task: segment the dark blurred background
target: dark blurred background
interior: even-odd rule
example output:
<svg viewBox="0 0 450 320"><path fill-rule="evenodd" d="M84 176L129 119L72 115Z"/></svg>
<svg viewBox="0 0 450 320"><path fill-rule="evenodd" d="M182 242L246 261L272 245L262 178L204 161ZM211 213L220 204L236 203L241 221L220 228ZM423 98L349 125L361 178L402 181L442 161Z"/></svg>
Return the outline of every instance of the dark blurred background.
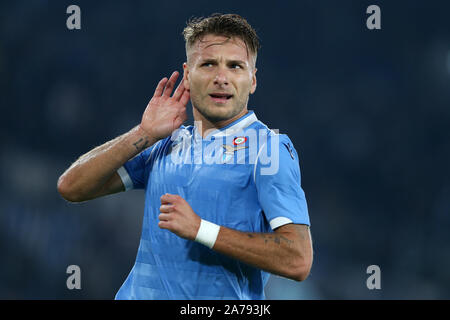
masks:
<svg viewBox="0 0 450 320"><path fill-rule="evenodd" d="M238 13L246 18L258 32L262 44L257 63L258 89L248 103L260 120L290 137L301 157L302 183L307 195L315 253L313 267L309 279L300 283L272 276L266 289L268 299L450 299L450 128L450 3L446 1L225 1L62 1L0 1L0 104L1 108L0 191L0 299L112 299L133 265L139 242L145 197L142 191L132 191L80 204L71 204L61 199L56 189L57 179L80 155L137 125L158 81L175 70L181 71L185 56L182 30L190 16L206 16L215 12ZM66 9L71 3L81 7L81 30L68 30ZM381 8L381 30L368 30L366 8L374 3ZM81 268L81 290L68 290L66 268L73 263ZM366 285L368 265L378 265L381 270L381 290L369 290Z"/></svg>

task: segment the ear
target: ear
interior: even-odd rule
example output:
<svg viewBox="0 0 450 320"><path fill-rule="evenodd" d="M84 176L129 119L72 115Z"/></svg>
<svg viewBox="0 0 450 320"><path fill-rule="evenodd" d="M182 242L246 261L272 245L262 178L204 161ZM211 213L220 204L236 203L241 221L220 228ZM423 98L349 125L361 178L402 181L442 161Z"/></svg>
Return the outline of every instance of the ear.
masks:
<svg viewBox="0 0 450 320"><path fill-rule="evenodd" d="M184 70L183 79L183 84L185 88L189 90L189 68L187 63L185 61L183 64L183 72Z"/></svg>
<svg viewBox="0 0 450 320"><path fill-rule="evenodd" d="M250 94L253 94L256 90L257 85L257 81L256 76L257 68L255 67L252 73L252 84L250 92Z"/></svg>

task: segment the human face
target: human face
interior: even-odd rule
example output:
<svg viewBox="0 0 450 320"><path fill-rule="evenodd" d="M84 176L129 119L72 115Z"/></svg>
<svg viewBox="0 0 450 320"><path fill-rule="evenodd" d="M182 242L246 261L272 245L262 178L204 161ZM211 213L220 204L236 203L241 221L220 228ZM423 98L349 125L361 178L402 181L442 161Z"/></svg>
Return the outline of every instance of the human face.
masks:
<svg viewBox="0 0 450 320"><path fill-rule="evenodd" d="M226 124L233 121L246 113L249 95L256 91L256 78L255 57L247 49L245 42L239 38L231 38L209 34L196 42L187 52L187 63L183 63L184 73L184 85L190 92L191 99L194 109L194 117L196 109L201 116L213 124L218 123Z"/></svg>

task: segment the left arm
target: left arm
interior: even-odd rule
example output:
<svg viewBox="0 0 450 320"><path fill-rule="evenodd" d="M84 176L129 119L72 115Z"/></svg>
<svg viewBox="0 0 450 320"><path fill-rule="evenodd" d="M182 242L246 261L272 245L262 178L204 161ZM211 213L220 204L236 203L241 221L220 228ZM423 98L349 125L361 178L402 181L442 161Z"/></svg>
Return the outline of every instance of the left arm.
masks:
<svg viewBox="0 0 450 320"><path fill-rule="evenodd" d="M308 225L294 224L287 224L278 228L272 233L259 233L243 232L221 226L213 250L269 272L298 281L306 280L311 268L313 256L312 243ZM195 240L200 225L201 219L184 199L179 196L166 194L161 197L160 218L159 228L167 229L181 237L190 240Z"/></svg>

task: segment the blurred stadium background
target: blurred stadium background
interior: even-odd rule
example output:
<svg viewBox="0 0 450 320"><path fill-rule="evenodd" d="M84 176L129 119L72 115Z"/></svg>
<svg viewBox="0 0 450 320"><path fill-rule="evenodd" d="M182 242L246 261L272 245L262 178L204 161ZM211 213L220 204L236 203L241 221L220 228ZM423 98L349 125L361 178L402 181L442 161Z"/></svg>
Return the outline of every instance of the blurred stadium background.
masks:
<svg viewBox="0 0 450 320"><path fill-rule="evenodd" d="M266 289L268 299L450 299L450 293L450 26L448 1L228 1L222 4L211 1L1 1L0 6L0 103L2 115L0 161L0 299L112 299L133 265L138 246L144 202L142 192L133 191L76 205L67 203L56 192L58 176L80 155L137 125L159 79L181 68L185 55L181 30L191 16L205 16L215 12L240 13L255 27L262 42L257 64L258 88L248 105L264 123L289 135L301 157L302 181L309 205L315 253L313 268L307 281L299 283L272 276ZM366 7L375 3L381 7L381 30L371 31L366 28ZM81 30L69 31L66 27L66 9L71 3L81 7ZM381 267L381 290L368 290L366 268L373 263ZM81 267L81 290L68 290L66 269L71 263Z"/></svg>

